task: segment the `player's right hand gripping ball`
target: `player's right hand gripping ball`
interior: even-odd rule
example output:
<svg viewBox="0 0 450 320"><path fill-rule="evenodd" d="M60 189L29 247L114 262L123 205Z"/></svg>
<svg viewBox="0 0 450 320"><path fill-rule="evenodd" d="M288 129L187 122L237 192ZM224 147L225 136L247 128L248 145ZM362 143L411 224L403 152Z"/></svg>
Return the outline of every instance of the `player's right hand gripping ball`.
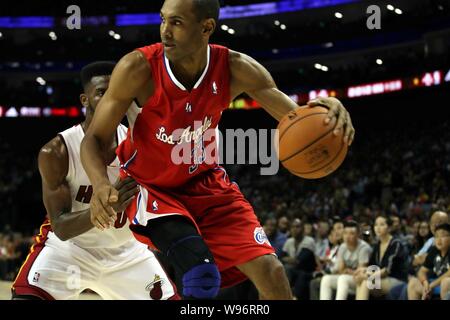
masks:
<svg viewBox="0 0 450 320"><path fill-rule="evenodd" d="M343 129L337 136L333 134L333 130L336 124L336 117L325 126L324 121L327 116L328 110L323 107L300 107L290 112L282 118L278 125L278 139L276 139L279 160L290 172L300 177L308 179L316 179L324 177L332 173L341 165L345 158L348 150L347 144L343 142Z"/></svg>

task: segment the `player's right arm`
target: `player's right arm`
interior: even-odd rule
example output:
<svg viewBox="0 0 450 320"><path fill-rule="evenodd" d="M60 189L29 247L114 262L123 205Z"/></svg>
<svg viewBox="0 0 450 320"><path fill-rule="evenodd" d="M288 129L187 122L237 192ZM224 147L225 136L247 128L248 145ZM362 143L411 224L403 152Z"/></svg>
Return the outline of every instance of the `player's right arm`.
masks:
<svg viewBox="0 0 450 320"><path fill-rule="evenodd" d="M116 66L111 77L108 89L96 108L93 119L86 133L81 145L81 161L93 187L93 196L91 200L91 212L98 228L106 228L114 222L115 213L111 205L118 201L118 192L111 184L108 178L106 168L108 160L106 156L106 150L115 137L116 128L125 115L133 100L137 98L140 103L144 102L153 91L150 66L144 56L138 51L134 51L123 57Z"/></svg>
<svg viewBox="0 0 450 320"><path fill-rule="evenodd" d="M91 217L90 209L72 212L72 200L71 191L66 179L68 171L68 154L66 146L62 138L58 135L41 148L38 157L38 165L42 183L42 192L44 205L49 216L53 232L62 240L65 241L82 234L94 227ZM114 185L119 191L119 200L115 208L119 212L123 211L133 199L137 189L137 184L132 178L128 178L118 182Z"/></svg>
<svg viewBox="0 0 450 320"><path fill-rule="evenodd" d="M89 210L75 212L71 212L72 206L72 200L70 188L66 180L68 169L68 154L67 149L61 137L57 136L40 149L38 160L38 166L42 181L42 191L44 205L49 216L53 231L60 239L64 241L81 234L91 229L93 225L90 220Z"/></svg>

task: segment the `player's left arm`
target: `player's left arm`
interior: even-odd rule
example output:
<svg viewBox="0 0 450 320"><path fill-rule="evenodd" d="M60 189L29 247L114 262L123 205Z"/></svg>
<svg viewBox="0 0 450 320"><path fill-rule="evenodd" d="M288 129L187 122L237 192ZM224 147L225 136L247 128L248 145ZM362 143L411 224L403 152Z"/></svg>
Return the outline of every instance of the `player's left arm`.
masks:
<svg viewBox="0 0 450 320"><path fill-rule="evenodd" d="M285 94L277 88L275 82L269 72L259 63L256 60L245 54L230 50L229 57L231 76L231 98L233 99L244 92L256 101L271 115L279 121L287 113L298 107L296 103ZM338 117L334 133L336 136L340 130L344 130L344 142L352 143L355 133L349 113L338 99L330 97L331 98L318 98L307 103L310 107L317 106L323 106L329 109L328 117L325 121L325 124L329 123L334 117Z"/></svg>

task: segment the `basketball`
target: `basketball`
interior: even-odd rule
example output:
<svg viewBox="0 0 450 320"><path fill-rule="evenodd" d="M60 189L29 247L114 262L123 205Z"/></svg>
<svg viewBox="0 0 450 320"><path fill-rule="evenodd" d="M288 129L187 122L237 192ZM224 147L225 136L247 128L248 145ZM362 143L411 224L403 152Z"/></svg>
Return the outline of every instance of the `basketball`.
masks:
<svg viewBox="0 0 450 320"><path fill-rule="evenodd" d="M341 165L345 158L347 153L347 145L343 141L343 129L336 137L333 132L337 120L335 117L329 124L323 124L329 110L323 107L300 107L290 112L282 118L278 126L278 153L279 159L283 166L293 174L306 179L316 179L324 177L332 173Z"/></svg>

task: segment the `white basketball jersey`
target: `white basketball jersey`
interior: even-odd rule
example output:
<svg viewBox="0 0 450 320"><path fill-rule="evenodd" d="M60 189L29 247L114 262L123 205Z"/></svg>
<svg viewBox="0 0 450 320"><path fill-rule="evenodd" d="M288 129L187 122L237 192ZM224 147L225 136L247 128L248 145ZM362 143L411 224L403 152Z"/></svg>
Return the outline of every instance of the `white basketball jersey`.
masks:
<svg viewBox="0 0 450 320"><path fill-rule="evenodd" d="M75 212L89 209L89 204L93 193L93 189L88 177L82 165L80 155L80 146L84 136L84 132L81 125L77 125L58 134L64 139L67 148L69 159L68 173L66 179L70 188L72 199L72 212ZM117 219L114 226L108 229L102 231L94 227L87 232L78 236L68 240L80 247L85 248L116 248L123 245L134 238L129 228L128 219L124 213L118 213ZM111 183L115 183L119 175L120 164L117 156L112 163L107 168L107 172ZM121 125L117 128L117 134L118 144L127 137L127 129L125 126Z"/></svg>

